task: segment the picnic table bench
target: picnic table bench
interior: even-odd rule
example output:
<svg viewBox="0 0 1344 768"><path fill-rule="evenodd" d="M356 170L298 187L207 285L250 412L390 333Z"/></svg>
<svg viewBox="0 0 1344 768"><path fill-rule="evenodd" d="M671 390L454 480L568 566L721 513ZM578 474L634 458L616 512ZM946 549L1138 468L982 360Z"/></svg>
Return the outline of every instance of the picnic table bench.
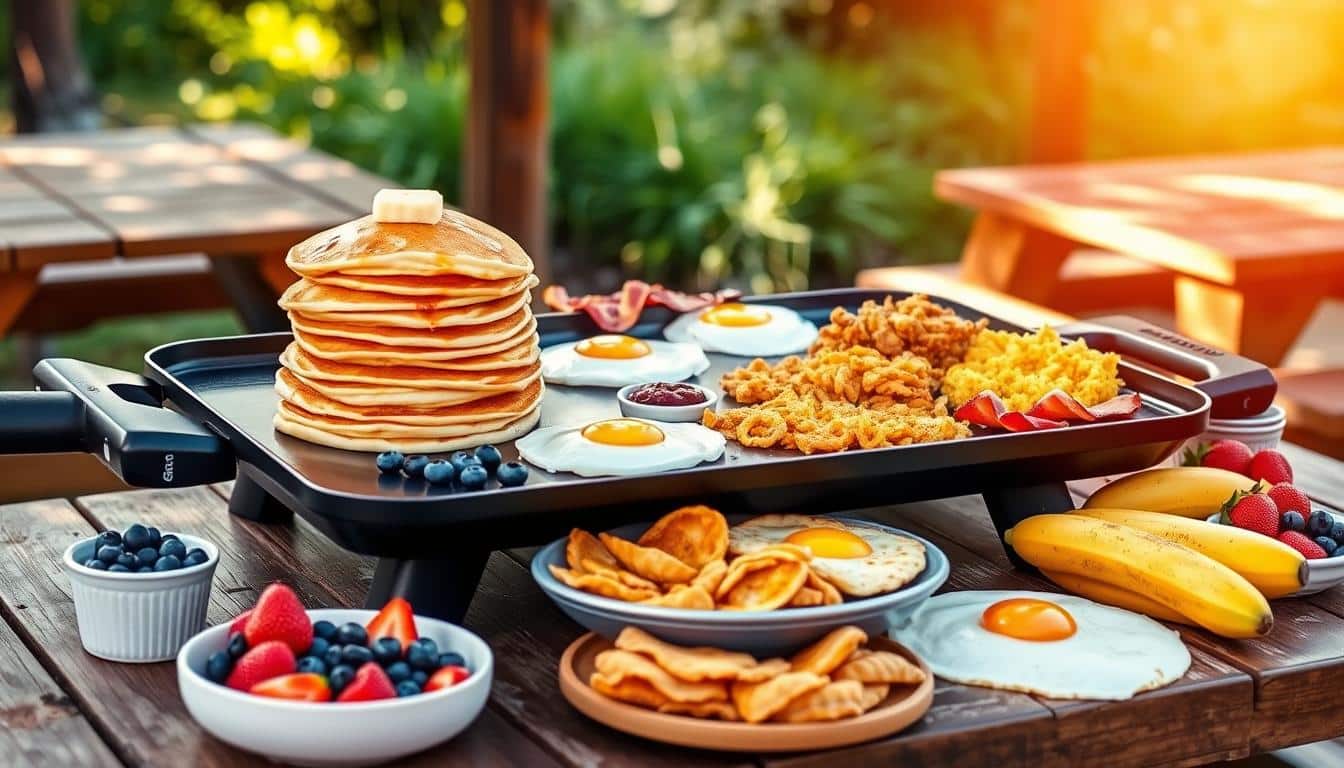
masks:
<svg viewBox="0 0 1344 768"><path fill-rule="evenodd" d="M861 765L1050 767L1095 764L1114 766L1190 765L1232 758L1344 735L1344 708L1337 706L1344 675L1344 589L1275 603L1276 627L1268 637L1247 641L1224 640L1197 629L1179 628L1194 657L1190 672L1174 685L1121 702L1064 701L938 682L933 707L921 722L896 737L834 751L792 755L735 755L679 749L623 735L580 715L559 695L555 677L560 654L582 631L547 600L527 572L531 549L495 552L464 624L487 640L495 654L495 678L490 703L477 722L461 735L406 762L410 765L686 765ZM0 506L0 765L255 765L256 758L204 735L183 708L172 663L137 665L104 662L82 651L60 554L72 540L140 520L206 537L222 549L207 621L223 623L251 605L264 585L279 579L291 584L309 607L358 605L371 581L373 561L339 549L298 517L291 525L267 526L232 518L225 511L231 484L178 490L125 492ZM855 514L909 528L940 545L954 565L946 589L1053 589L1045 581L1010 568L979 496L862 510ZM1287 445L1302 487L1332 506L1344 506L1343 463Z"/></svg>

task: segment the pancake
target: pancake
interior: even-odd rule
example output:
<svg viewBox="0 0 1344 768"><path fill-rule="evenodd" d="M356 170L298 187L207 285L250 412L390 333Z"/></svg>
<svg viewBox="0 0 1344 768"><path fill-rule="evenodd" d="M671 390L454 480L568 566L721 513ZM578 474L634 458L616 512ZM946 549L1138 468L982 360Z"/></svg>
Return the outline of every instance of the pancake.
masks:
<svg viewBox="0 0 1344 768"><path fill-rule="evenodd" d="M300 381L283 367L276 376L275 388L282 400L313 414L352 421L430 427L478 424L484 422L513 419L535 407L541 398L544 388L540 380L534 382L524 390L499 394L457 405L419 408L382 404L370 406L358 406L341 403L323 395Z"/></svg>
<svg viewBox="0 0 1344 768"><path fill-rule="evenodd" d="M453 326L435 329L421 329L316 320L290 312L289 316L293 329L312 335L327 336L345 340L361 340L392 347L405 347L447 350L474 350L511 337L535 322L526 306L503 318L475 325Z"/></svg>
<svg viewBox="0 0 1344 768"><path fill-rule="evenodd" d="M364 407L387 405L415 408L434 408L458 405L484 399L500 394L502 391L437 389L394 387L359 383L337 382L311 379L288 368L277 370L277 376L284 375L336 402L346 405ZM539 368L533 376L540 376Z"/></svg>
<svg viewBox="0 0 1344 768"><path fill-rule="evenodd" d="M305 277L340 271L347 275L395 276L408 275L458 275L493 280L523 277L532 273L533 264L521 247L504 233L461 212L445 209L436 224L399 223L379 223L369 215L316 234L291 248L285 262L294 272Z"/></svg>
<svg viewBox="0 0 1344 768"><path fill-rule="evenodd" d="M369 291L387 295L444 298L463 298L474 297L493 298L514 293L527 287L536 286L534 275L496 280L489 280L459 275L422 276L418 275L388 275L384 276L348 275L338 272L330 272L303 278L315 284L343 288L358 291Z"/></svg>
<svg viewBox="0 0 1344 768"><path fill-rule="evenodd" d="M402 349L372 342L306 334L295 328L294 334L297 345L309 355L324 362L336 362L372 367L399 367L408 365L445 371L481 371L507 369L539 361L540 352L535 331L535 319L529 326L517 335L503 341L476 348L444 350Z"/></svg>
<svg viewBox="0 0 1344 768"><path fill-rule="evenodd" d="M306 319L314 321L372 326L432 330L460 326L471 326L480 325L511 316L531 303L531 292L523 291L516 295L460 307L423 310L353 311L329 312L296 312Z"/></svg>
<svg viewBox="0 0 1344 768"><path fill-rule="evenodd" d="M282 308L310 316L326 313L409 311L422 312L477 305L506 297L516 296L535 287L539 281L535 276L530 275L523 279L511 281L499 281L505 286L497 292L460 295L410 297L391 293L382 293L370 288L354 288L318 283L302 278L291 285L278 301ZM376 279L355 277L349 279L364 280Z"/></svg>
<svg viewBox="0 0 1344 768"><path fill-rule="evenodd" d="M369 385L375 387L465 391L491 393L522 390L540 375L540 366L534 361L515 367L447 372L438 369L415 366L369 366L324 360L311 356L296 343L291 343L280 356L280 363L306 382L317 381L339 384Z"/></svg>
<svg viewBox="0 0 1344 768"><path fill-rule="evenodd" d="M531 431L536 425L540 416L540 407L535 408L518 419L487 431L475 427L466 435L451 435L452 427L437 435L404 436L394 431L360 435L340 434L322 426L323 422L314 420L301 414L300 410L282 401L273 420L273 427L279 432L313 443L343 450L373 452L395 450L405 453L444 453L488 443L500 443L513 440Z"/></svg>

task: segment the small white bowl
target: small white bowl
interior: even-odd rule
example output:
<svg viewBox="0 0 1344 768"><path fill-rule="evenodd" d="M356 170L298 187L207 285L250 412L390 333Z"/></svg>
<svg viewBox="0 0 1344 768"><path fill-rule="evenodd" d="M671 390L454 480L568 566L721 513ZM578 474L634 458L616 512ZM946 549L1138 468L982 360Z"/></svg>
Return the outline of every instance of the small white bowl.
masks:
<svg viewBox="0 0 1344 768"><path fill-rule="evenodd" d="M1241 419L1211 419L1204 433L1187 441L1166 463L1177 467L1183 463L1186 453L1206 444L1219 440L1231 439L1243 442L1253 453L1278 447L1283 436L1286 425L1286 414L1278 405L1271 405L1267 410L1257 415Z"/></svg>
<svg viewBox="0 0 1344 768"><path fill-rule="evenodd" d="M224 742L274 761L308 766L354 766L385 762L420 751L456 736L478 716L486 703L491 686L493 659L488 645L475 634L446 622L416 615L415 626L420 636L433 638L442 650L461 653L471 670L471 676L454 687L409 697L357 703L305 702L254 696L210 681L203 672L209 655L225 648L228 640L228 623L211 627L189 640L177 657L178 688L189 712L204 729ZM325 619L339 625L352 621L364 625L377 613L371 610L322 609L306 611L313 621Z"/></svg>
<svg viewBox="0 0 1344 768"><path fill-rule="evenodd" d="M634 390L655 381L624 386L618 390L617 394L620 410L623 416L663 422L700 422L705 409L713 409L720 396L715 390L689 382L676 382L693 387L704 394L708 398L705 402L691 405L677 406L650 405L633 402L627 398Z"/></svg>
<svg viewBox="0 0 1344 768"><path fill-rule="evenodd" d="M1344 555L1306 561L1307 573L1305 586L1288 597L1299 597L1315 594L1334 587L1344 582ZM1336 521L1344 521L1344 514L1331 510L1325 509ZM1218 523L1221 515L1216 513L1207 518L1208 522Z"/></svg>
<svg viewBox="0 0 1344 768"><path fill-rule="evenodd" d="M87 653L110 661L140 663L164 661L174 658L181 646L204 626L213 576L219 560L219 550L208 541L191 535L175 533L188 549L201 548L209 556L205 563L170 571L143 573L108 572L85 567L82 563L92 557L96 537L79 540L65 550L62 560L70 579L80 638Z"/></svg>

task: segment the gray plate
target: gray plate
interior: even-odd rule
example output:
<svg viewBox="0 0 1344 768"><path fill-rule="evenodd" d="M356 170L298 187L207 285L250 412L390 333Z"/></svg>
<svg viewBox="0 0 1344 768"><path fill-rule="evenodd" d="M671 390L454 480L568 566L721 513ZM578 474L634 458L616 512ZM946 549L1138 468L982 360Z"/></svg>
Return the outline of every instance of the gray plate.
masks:
<svg viewBox="0 0 1344 768"><path fill-rule="evenodd" d="M544 592L572 619L589 630L613 639L625 626L637 626L669 642L689 646L708 646L750 653L760 658L792 653L841 625L858 625L871 636L883 635L889 628L902 624L948 578L949 564L945 555L932 543L912 533L865 520L835 516L840 519L915 539L925 545L926 567L911 583L892 593L847 601L842 604L761 612L687 610L629 603L584 592L560 583L549 571L548 565L565 566L565 538L553 542L533 556L531 573ZM641 522L612 529L611 534L634 541L650 526Z"/></svg>

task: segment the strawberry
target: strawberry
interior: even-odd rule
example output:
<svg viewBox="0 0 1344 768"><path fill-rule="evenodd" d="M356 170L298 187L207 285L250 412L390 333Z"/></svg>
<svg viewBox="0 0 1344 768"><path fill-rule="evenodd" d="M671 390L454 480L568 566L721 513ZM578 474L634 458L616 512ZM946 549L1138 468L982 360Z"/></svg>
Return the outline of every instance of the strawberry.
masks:
<svg viewBox="0 0 1344 768"><path fill-rule="evenodd" d="M1304 519L1311 515L1311 503L1309 498L1305 493L1288 483L1280 483L1273 486L1267 493L1271 499L1275 502L1280 514L1290 511L1300 512Z"/></svg>
<svg viewBox="0 0 1344 768"><path fill-rule="evenodd" d="M277 640L283 642L296 654L304 653L312 644L313 626L301 602L292 589L282 583L273 583L262 592L244 628L245 638L249 646L256 646L266 641Z"/></svg>
<svg viewBox="0 0 1344 768"><path fill-rule="evenodd" d="M1252 459L1246 474L1254 479L1263 480L1271 484L1286 483L1291 483L1293 479L1293 471L1287 459L1279 451L1268 449L1256 453Z"/></svg>
<svg viewBox="0 0 1344 768"><path fill-rule="evenodd" d="M1256 532L1269 537L1278 536L1280 515L1275 503L1267 494L1258 492L1244 492L1238 491L1225 503L1220 520L1240 528Z"/></svg>
<svg viewBox="0 0 1344 768"><path fill-rule="evenodd" d="M294 654L287 644L279 641L267 641L253 647L239 658L225 683L228 687L243 691L249 691L256 685L266 680L295 672L297 664Z"/></svg>
<svg viewBox="0 0 1344 768"><path fill-rule="evenodd" d="M432 675L426 683L423 690L427 692L453 687L470 676L470 671L464 667L456 665L448 665L441 668Z"/></svg>
<svg viewBox="0 0 1344 768"><path fill-rule="evenodd" d="M295 673L272 678L256 684L249 689L250 693L261 696L293 700L316 702L331 701L331 690L325 677L314 673Z"/></svg>
<svg viewBox="0 0 1344 768"><path fill-rule="evenodd" d="M1278 540L1299 551L1307 560L1325 558L1327 552L1303 533L1295 531L1285 531L1277 536Z"/></svg>
<svg viewBox="0 0 1344 768"><path fill-rule="evenodd" d="M337 698L337 702L352 702L369 701L392 698L396 697L396 692L389 678L382 668L375 662L367 662L358 669L350 683L345 687Z"/></svg>
<svg viewBox="0 0 1344 768"><path fill-rule="evenodd" d="M230 626L228 633L230 637L234 634L243 632L248 621L253 612L253 609L248 609L236 617Z"/></svg>
<svg viewBox="0 0 1344 768"><path fill-rule="evenodd" d="M1207 467L1219 468L1246 475L1252 458L1252 452L1244 443L1234 440L1219 440L1207 445L1201 445L1192 452L1188 452L1184 463Z"/></svg>
<svg viewBox="0 0 1344 768"><path fill-rule="evenodd" d="M366 626L366 631L371 642L383 637L391 637L399 640L403 649L408 648L418 637L411 604L403 598L395 597L388 601L375 617Z"/></svg>

